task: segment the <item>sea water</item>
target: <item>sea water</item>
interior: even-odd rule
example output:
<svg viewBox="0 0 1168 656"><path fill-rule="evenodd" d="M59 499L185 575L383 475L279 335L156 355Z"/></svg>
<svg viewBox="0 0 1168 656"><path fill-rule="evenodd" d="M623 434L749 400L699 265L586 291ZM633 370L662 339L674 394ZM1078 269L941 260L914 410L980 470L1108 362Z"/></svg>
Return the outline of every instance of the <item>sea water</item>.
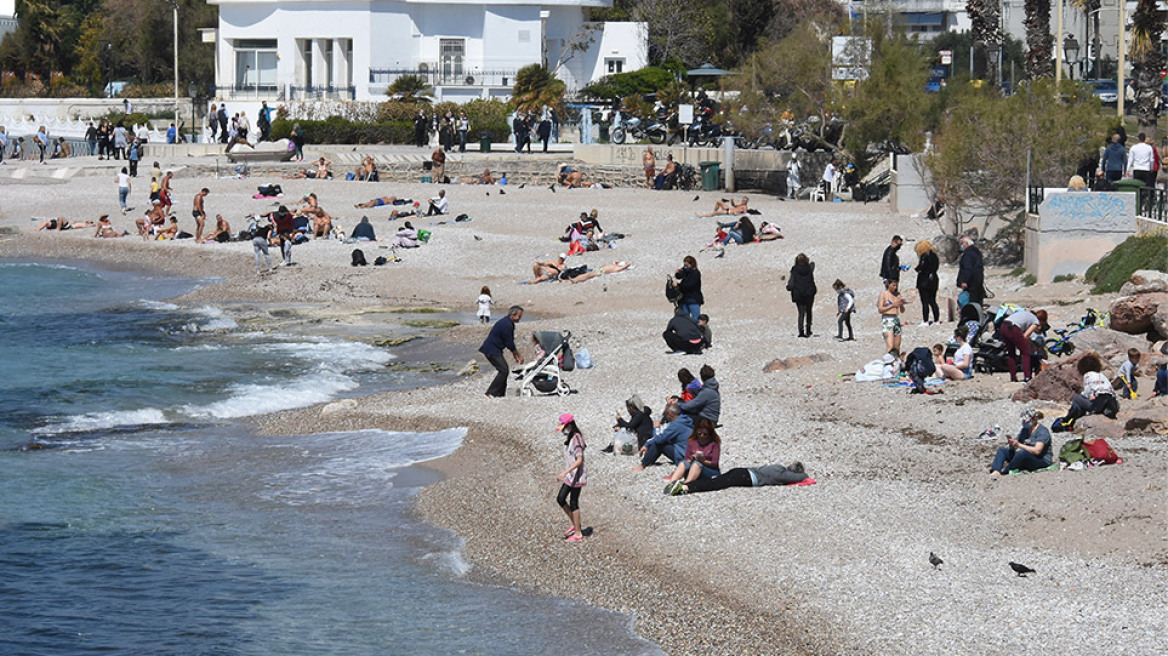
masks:
<svg viewBox="0 0 1168 656"><path fill-rule="evenodd" d="M212 307L180 307L160 301L205 283L42 263L0 261L0 510L0 654L659 654L658 647L631 634L631 618L573 602L467 583L457 535L411 518L412 496L437 475L417 465L457 450L466 431L457 428L431 433L371 431L266 437L250 433L237 419L375 390L429 383L385 371L392 354L366 344L245 331Z"/></svg>

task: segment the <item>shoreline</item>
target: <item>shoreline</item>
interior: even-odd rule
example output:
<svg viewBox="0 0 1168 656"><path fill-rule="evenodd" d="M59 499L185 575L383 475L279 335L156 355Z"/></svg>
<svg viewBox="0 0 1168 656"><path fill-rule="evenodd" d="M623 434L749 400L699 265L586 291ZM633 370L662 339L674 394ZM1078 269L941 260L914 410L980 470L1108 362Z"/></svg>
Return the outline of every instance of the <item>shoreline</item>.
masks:
<svg viewBox="0 0 1168 656"><path fill-rule="evenodd" d="M874 207L751 200L786 233L786 241L727 249L724 260L699 251L714 223L688 219L698 206L689 195L624 190L567 192L553 196L545 189L509 190L505 199L482 200L481 190L451 185L447 192L476 216L473 224L435 228L437 238L396 266L349 268L347 244L316 243L293 250L300 265L257 280L246 244L208 245L81 239L68 235L26 235L0 243L0 252L82 257L186 275L195 270L224 280L178 299L184 303L316 304L327 309L303 325L328 326L385 312L391 308L442 307L467 312L480 285L489 283L501 308L516 302L528 308L516 341L532 330L572 330L574 348L589 347L597 368L567 374L578 395L484 400L485 374L459 378L438 387L379 393L357 399L357 408L323 417L319 406L256 417L259 430L294 433L367 428L414 430L467 426L469 435L456 453L428 464L447 476L418 493L418 516L463 536L472 578L565 597L635 616L635 632L672 653L998 653L1090 653L1123 638L1122 653L1149 653L1162 645L1148 633L1133 635L1120 625L1166 630L1161 593L1168 579L1163 463L1168 446L1156 438L1130 436L1111 442L1128 463L1077 474L1038 474L991 483L984 473L994 446L970 439L995 422L1011 434L1020 405L1007 399L1016 386L988 376L945 387L946 395L921 399L862 384L841 383L839 375L875 358L881 346L872 311L856 316L857 342L838 344L826 337L835 301L822 291L817 299L819 337L794 339L794 310L781 290L789 263L802 250L820 262L821 290L837 275L851 285L866 308L875 297L875 272L887 233L930 239L933 228ZM714 365L723 387L723 468L802 460L818 486L746 489L676 498L661 495L662 466L633 475L634 459L598 453L611 435L612 416L631 392L639 393L657 414L678 366ZM578 285L515 286L533 259L562 249L552 238L576 212L599 206L605 227L634 235L615 251L582 256L592 267L617 257L636 263L631 271ZM666 356L658 334L668 317L659 279L691 251L702 263L716 346L703 357ZM563 545L553 477L562 454L553 419L564 410L576 413L589 445L590 482L580 500L584 521L595 533L579 545ZM1024 288L998 275L993 284L1002 299L1048 307L1059 322L1105 302L1073 282ZM1045 637L1037 647L1024 634L986 641L1003 616L1041 623ZM331 208L375 193L367 185L331 183L316 186ZM463 324L442 332L442 338L474 350L486 329ZM905 345L940 341L953 325L918 329L908 320ZM788 371L764 373L770 359L817 354L825 360ZM213 181L213 200L244 189L256 181ZM1088 638L1070 633L1086 613L1107 630ZM1040 575L1014 580L1005 561L1028 562ZM79 191L80 200L109 197L108 184ZM947 560L941 573L927 564L930 550ZM435 187L395 184L416 197ZM16 199L32 208L36 196Z"/></svg>

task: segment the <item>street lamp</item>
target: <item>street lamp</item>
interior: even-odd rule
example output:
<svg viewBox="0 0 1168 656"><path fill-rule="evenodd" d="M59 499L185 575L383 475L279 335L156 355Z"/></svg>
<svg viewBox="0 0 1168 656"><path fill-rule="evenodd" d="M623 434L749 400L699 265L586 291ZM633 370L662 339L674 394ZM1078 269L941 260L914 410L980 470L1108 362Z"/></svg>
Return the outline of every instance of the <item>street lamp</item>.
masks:
<svg viewBox="0 0 1168 656"><path fill-rule="evenodd" d="M191 100L191 128L190 126L191 136L190 143L196 143L196 118L195 114L196 106L196 102L198 95L198 88L196 84L192 83L188 85L188 96Z"/></svg>
<svg viewBox="0 0 1168 656"><path fill-rule="evenodd" d="M1075 67L1079 60L1080 46L1078 42L1072 35L1068 34L1062 44L1071 79L1073 79Z"/></svg>

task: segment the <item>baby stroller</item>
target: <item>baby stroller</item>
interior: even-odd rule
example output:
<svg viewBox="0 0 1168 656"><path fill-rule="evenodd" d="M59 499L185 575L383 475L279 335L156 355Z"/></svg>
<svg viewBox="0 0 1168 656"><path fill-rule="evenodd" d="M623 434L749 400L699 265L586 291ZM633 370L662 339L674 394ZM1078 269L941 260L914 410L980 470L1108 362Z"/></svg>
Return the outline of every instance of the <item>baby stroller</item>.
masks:
<svg viewBox="0 0 1168 656"><path fill-rule="evenodd" d="M979 342L975 347L973 367L976 372L989 374L1009 371L1008 348L1000 333L1000 328L995 322L995 318L1001 309L994 305L986 314L986 322L983 326ZM1041 362L1047 356L1044 344L1040 337L1031 339L1031 355L1032 371L1029 375L1034 375L1041 371ZM1027 372L1022 372L1025 377Z"/></svg>
<svg viewBox="0 0 1168 656"><path fill-rule="evenodd" d="M514 372L517 380L521 380L520 392L521 396L532 396L537 392L548 395L555 394L562 396L569 395L573 391L563 378L562 373L575 369L575 362L569 341L571 336L571 332L538 331L533 334L544 352L543 357Z"/></svg>

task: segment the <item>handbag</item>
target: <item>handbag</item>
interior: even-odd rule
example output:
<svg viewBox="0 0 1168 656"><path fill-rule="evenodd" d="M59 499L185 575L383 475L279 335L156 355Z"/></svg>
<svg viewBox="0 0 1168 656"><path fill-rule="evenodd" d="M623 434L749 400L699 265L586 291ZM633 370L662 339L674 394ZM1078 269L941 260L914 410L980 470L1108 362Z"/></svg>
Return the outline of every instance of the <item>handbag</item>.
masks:
<svg viewBox="0 0 1168 656"><path fill-rule="evenodd" d="M1082 444L1092 460L1100 460L1105 464L1115 464L1122 461L1106 440L1102 438L1093 440L1084 440Z"/></svg>

